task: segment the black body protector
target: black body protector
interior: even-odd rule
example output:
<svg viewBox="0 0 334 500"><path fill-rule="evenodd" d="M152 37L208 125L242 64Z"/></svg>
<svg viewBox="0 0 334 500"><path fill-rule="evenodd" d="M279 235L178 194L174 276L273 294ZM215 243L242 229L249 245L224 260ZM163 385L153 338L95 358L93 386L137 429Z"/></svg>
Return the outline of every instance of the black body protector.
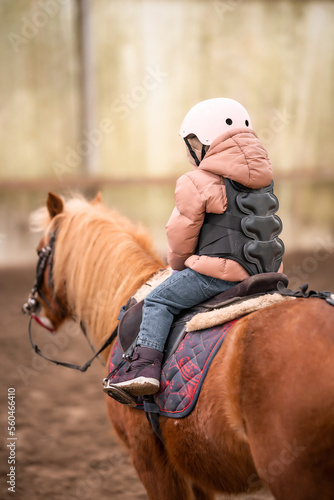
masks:
<svg viewBox="0 0 334 500"><path fill-rule="evenodd" d="M278 236L282 230L282 223L280 218L276 215L279 205L277 197L273 193L273 181L268 187L257 189L250 189L232 180L225 178L225 182L227 198L227 210L221 214L207 213L199 235L197 254L234 260L240 264L251 275L269 272L277 272L280 266L284 252L284 243Z"/></svg>

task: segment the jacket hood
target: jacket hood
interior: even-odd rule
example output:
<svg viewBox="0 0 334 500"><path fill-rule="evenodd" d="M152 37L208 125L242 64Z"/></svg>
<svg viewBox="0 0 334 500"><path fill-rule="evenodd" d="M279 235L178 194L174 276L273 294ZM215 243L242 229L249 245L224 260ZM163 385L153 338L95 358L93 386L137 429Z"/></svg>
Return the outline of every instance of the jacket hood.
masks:
<svg viewBox="0 0 334 500"><path fill-rule="evenodd" d="M214 140L198 168L233 180L249 188L256 189L267 186L273 181L273 168L267 152L253 130L246 128L241 128L232 130L221 135Z"/></svg>

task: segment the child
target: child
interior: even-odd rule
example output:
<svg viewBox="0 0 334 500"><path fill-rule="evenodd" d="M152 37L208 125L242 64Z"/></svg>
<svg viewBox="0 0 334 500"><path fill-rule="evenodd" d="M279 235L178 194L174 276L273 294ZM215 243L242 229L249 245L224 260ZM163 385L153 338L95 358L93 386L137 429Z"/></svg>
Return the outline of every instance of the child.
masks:
<svg viewBox="0 0 334 500"><path fill-rule="evenodd" d="M284 250L283 242L276 237L282 229L280 219L274 214L278 207L277 199L272 193L273 170L267 152L251 128L251 120L246 110L235 100L224 98L216 98L200 102L191 109L182 123L180 134L187 146L187 157L195 169L183 175L177 182L175 194L175 207L166 227L168 244L168 263L175 272L145 298L141 326L133 356L126 373L113 379L104 389L112 398L114 386L119 396L119 389L133 396L154 394L159 390L161 365L165 343L175 315L229 289L252 274L279 270Z"/></svg>

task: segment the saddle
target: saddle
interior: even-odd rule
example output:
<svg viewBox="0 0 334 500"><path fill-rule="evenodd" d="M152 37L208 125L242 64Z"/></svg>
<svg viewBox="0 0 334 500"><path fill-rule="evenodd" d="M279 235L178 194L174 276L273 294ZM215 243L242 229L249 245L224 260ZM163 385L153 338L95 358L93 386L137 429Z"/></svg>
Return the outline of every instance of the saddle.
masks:
<svg viewBox="0 0 334 500"><path fill-rule="evenodd" d="M140 410L144 410L155 434L164 446L164 441L160 428L159 415L177 419L186 417L194 408L197 402L203 382L210 367L211 363L228 333L242 315L248 313L242 312L233 319L217 323L214 328L208 327L193 329L190 333L186 333L186 323L199 312L204 312L207 317L215 309L226 307L222 312L223 317L230 307L236 308L241 303L240 311L249 309L250 299L259 300L267 303L276 295L297 298L306 298L311 297L325 299L330 305L334 306L334 295L329 292L321 292L307 291L308 284L301 286L299 291L287 289L288 279L284 274L274 273L267 273L252 276L225 292L191 309L182 312L175 319L166 346L162 368L159 392L153 396L132 397L120 389L119 399L113 396L117 401ZM135 343L140 326L143 302L130 299L126 311L119 324L118 333L118 338L111 353L109 361L109 376L110 380L120 372L126 370L126 363L123 358Z"/></svg>
<svg viewBox="0 0 334 500"><path fill-rule="evenodd" d="M244 280L228 290L219 294L212 298L190 309L185 310L175 317L172 327L165 346L164 356L164 360L168 359L175 351L186 333L186 323L195 315L202 312L224 307L233 303L252 298L269 293L278 292L278 283L282 283L286 287L288 284L288 279L286 275L272 272L254 275ZM142 311L144 300L138 302L132 297L123 309L118 327L118 339L120 347L124 353L123 357L130 360L135 347L142 317Z"/></svg>

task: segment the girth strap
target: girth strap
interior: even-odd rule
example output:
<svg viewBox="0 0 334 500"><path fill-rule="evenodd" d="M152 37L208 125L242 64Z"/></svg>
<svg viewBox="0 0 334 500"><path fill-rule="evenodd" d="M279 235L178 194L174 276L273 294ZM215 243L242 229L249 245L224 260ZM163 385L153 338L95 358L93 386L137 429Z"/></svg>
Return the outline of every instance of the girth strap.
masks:
<svg viewBox="0 0 334 500"><path fill-rule="evenodd" d="M143 396L143 404L147 419L149 422L155 434L164 446L163 437L161 431L159 419L160 413L159 406L155 403L153 395L149 396Z"/></svg>

